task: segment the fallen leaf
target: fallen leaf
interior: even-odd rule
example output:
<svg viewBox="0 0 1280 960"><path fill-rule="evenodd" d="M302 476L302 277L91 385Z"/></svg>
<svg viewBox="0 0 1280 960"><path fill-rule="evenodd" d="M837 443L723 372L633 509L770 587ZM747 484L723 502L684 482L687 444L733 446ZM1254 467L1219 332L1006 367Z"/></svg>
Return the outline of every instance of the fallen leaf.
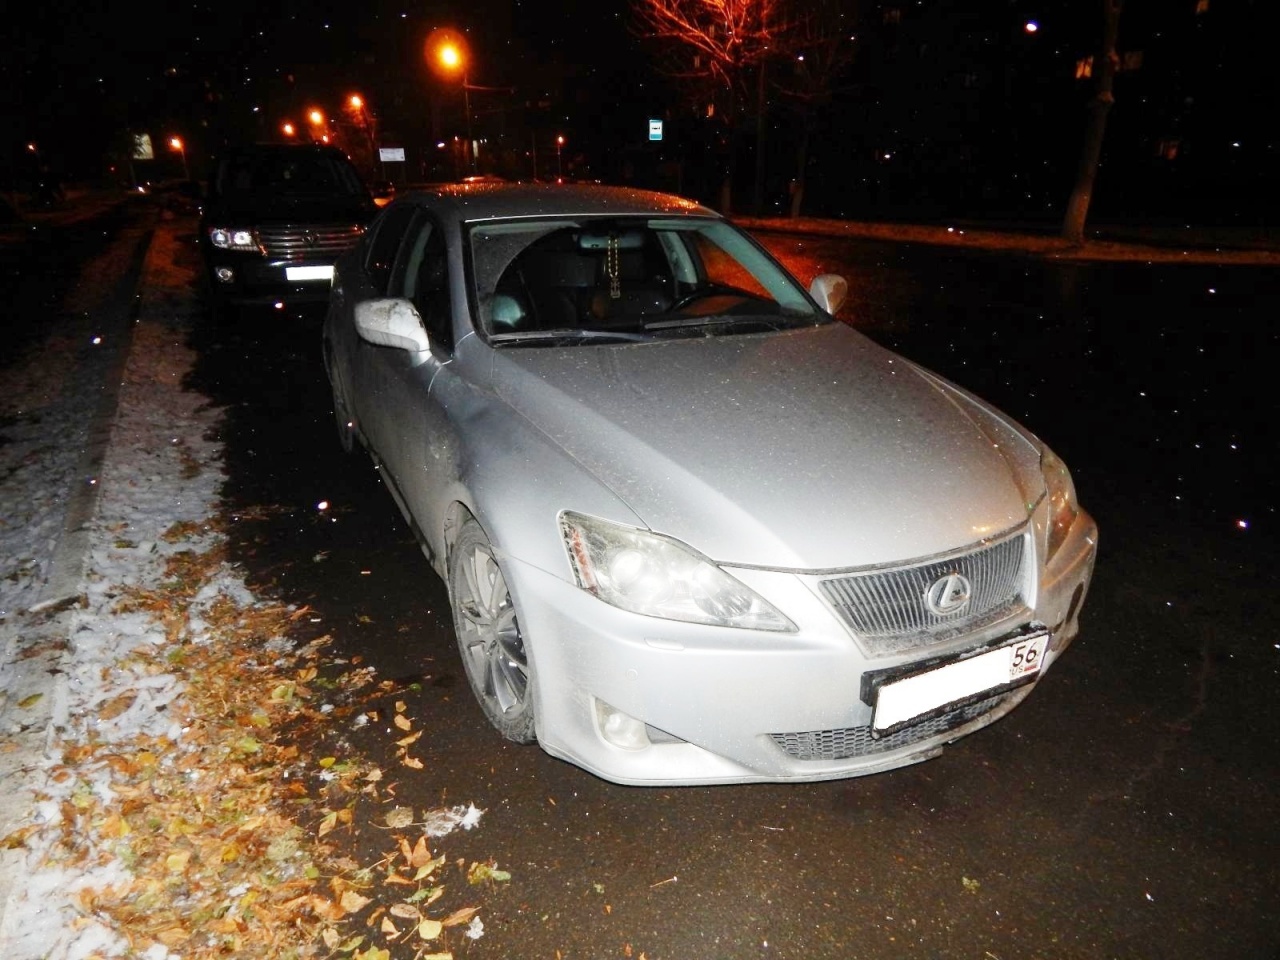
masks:
<svg viewBox="0 0 1280 960"><path fill-rule="evenodd" d="M43 693L34 693L20 700L18 704L20 708L27 709L33 706L43 697Z"/></svg>
<svg viewBox="0 0 1280 960"><path fill-rule="evenodd" d="M166 868L170 873L180 873L186 870L191 858L191 850L184 850L182 851L177 851L168 855L165 860Z"/></svg>
<svg viewBox="0 0 1280 960"><path fill-rule="evenodd" d="M393 723L400 729L407 731L412 729L412 725L410 720L402 714L397 714L393 719Z"/></svg>
<svg viewBox="0 0 1280 960"><path fill-rule="evenodd" d="M433 940L439 937L443 927L442 922L432 919L423 919L418 927L418 934L422 940Z"/></svg>
<svg viewBox="0 0 1280 960"><path fill-rule="evenodd" d="M340 902L341 907L348 913L357 913L371 902L371 898L364 897L353 890L346 890L342 895Z"/></svg>
<svg viewBox="0 0 1280 960"><path fill-rule="evenodd" d="M381 933L393 936L398 937L400 932L389 917L385 916L381 919L380 930Z"/></svg>
<svg viewBox="0 0 1280 960"><path fill-rule="evenodd" d="M446 917L442 922L443 927L451 927L469 922L479 911L479 907L471 906L473 907L465 907L455 911Z"/></svg>
<svg viewBox="0 0 1280 960"><path fill-rule="evenodd" d="M410 903L397 903L392 905L389 909L391 915L401 919L421 920L421 915L419 909Z"/></svg>
<svg viewBox="0 0 1280 960"><path fill-rule="evenodd" d="M420 770L424 769L424 765L422 761L410 756L406 756L402 759L402 763L406 766L416 770Z"/></svg>
<svg viewBox="0 0 1280 960"><path fill-rule="evenodd" d="M409 736L396 741L397 746L406 747L420 739L424 731L421 730L414 733Z"/></svg>
<svg viewBox="0 0 1280 960"><path fill-rule="evenodd" d="M385 820L387 826L392 829L402 829L408 826L414 822L414 810L410 807L398 807L393 808L387 814Z"/></svg>

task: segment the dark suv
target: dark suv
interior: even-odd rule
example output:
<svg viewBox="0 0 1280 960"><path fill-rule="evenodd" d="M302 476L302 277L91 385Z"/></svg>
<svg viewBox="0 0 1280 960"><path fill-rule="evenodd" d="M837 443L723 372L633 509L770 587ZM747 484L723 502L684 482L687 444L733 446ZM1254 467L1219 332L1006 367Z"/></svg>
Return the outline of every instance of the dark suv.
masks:
<svg viewBox="0 0 1280 960"><path fill-rule="evenodd" d="M313 144L260 144L235 148L219 158L209 184L201 223L200 238L214 305L266 304L327 299L335 260L357 242L377 208L354 166L340 149Z"/></svg>

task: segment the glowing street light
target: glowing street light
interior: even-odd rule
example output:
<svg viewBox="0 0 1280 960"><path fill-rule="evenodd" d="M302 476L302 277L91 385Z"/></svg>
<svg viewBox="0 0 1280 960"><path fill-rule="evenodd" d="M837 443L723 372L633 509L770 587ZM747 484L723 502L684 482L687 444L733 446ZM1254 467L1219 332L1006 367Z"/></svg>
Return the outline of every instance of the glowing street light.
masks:
<svg viewBox="0 0 1280 960"><path fill-rule="evenodd" d="M561 150L565 142L565 137L562 135L557 135L556 140L557 174L558 180L562 178L561 153Z"/></svg>
<svg viewBox="0 0 1280 960"><path fill-rule="evenodd" d="M475 170L475 158L473 150L472 122L469 95L471 87L468 81L468 50L464 39L453 31L443 28L433 31L427 39L424 52L429 66L438 74L450 79L461 76L464 95L464 106L467 134L467 152L471 169Z"/></svg>
<svg viewBox="0 0 1280 960"><path fill-rule="evenodd" d="M190 180L189 168L185 151L185 145L183 141L180 137L174 136L169 139L169 145L170 149L180 153L182 160L185 180Z"/></svg>
<svg viewBox="0 0 1280 960"><path fill-rule="evenodd" d="M323 124L325 119L323 112L318 109L311 109L308 114L308 119L311 124L315 126L319 126Z"/></svg>
<svg viewBox="0 0 1280 960"><path fill-rule="evenodd" d="M286 137L292 137L296 135L296 128L292 122L287 121L282 124L281 130Z"/></svg>

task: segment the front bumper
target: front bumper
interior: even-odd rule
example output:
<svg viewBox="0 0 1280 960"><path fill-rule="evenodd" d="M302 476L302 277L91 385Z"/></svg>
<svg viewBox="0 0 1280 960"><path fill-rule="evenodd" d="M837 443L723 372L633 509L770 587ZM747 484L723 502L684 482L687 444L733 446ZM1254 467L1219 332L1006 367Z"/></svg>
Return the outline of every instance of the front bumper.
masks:
<svg viewBox="0 0 1280 960"><path fill-rule="evenodd" d="M268 305L278 302L322 302L328 299L332 286L333 260L272 260L254 253L216 250L206 256L208 282L213 296L221 302L242 305ZM300 270L312 276L303 279L291 279L289 273Z"/></svg>
<svg viewBox="0 0 1280 960"><path fill-rule="evenodd" d="M769 571L730 570L795 622L799 631L785 634L702 626L638 616L607 605L561 578L506 557L507 576L529 649L535 680L535 710L539 743L546 751L617 783L652 786L839 779L887 770L934 757L946 744L994 722L1020 703L1076 635L1079 611L1091 576L1096 548L1096 526L1083 512L1051 565L1040 570L1031 616L952 639L941 648L878 658L868 657L803 576ZM1031 620L1045 625L1050 635L1042 669L1035 682L974 702L877 739L871 735L873 707L862 699L863 675L944 656L960 656L1020 630ZM633 726L645 724L639 744L623 747L605 737L606 718L620 715Z"/></svg>

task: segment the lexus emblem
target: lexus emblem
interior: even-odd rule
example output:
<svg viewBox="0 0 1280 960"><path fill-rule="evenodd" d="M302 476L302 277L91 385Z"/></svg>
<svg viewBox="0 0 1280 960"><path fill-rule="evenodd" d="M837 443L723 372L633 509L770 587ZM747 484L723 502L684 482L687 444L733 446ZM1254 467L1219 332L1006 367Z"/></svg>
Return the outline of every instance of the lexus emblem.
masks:
<svg viewBox="0 0 1280 960"><path fill-rule="evenodd" d="M970 603L971 585L967 578L957 573L951 573L943 576L930 585L924 595L924 600L927 607L933 614L940 616L952 615L960 612Z"/></svg>

